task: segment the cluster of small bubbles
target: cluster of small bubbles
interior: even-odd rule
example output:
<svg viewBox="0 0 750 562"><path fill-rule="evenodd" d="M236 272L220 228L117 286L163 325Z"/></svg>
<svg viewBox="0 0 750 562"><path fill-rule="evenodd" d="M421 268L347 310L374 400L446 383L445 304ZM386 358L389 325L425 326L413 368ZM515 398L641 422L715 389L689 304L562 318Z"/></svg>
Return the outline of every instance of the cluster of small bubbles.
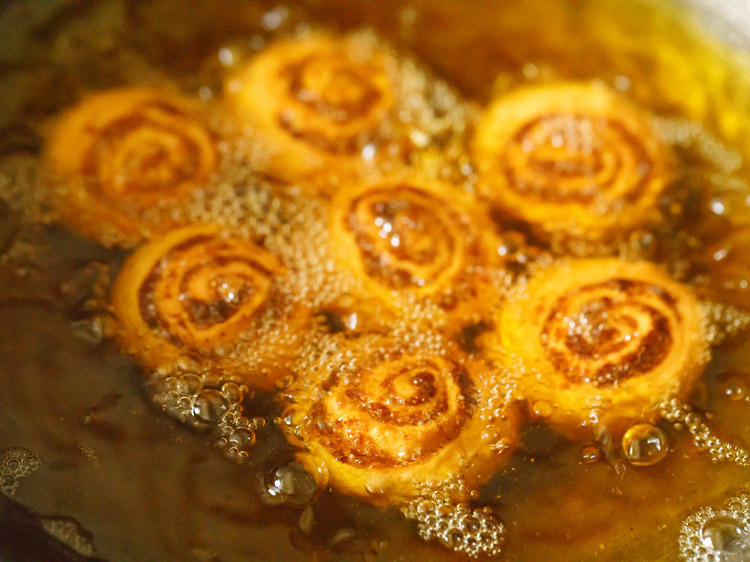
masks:
<svg viewBox="0 0 750 562"><path fill-rule="evenodd" d="M239 337L225 357L226 365L233 365L235 370L245 372L256 373L262 377L274 370L285 370L288 351L297 348L314 335L314 329L309 331L296 329L287 322L279 320L286 318L294 318L296 314L300 314L304 319L303 303L296 304L288 300L284 302L276 302L276 309L269 308L253 327L252 337Z"/></svg>
<svg viewBox="0 0 750 562"><path fill-rule="evenodd" d="M227 381L212 373L178 372L169 374L156 372L152 376L148 385L152 401L169 415L199 430L209 431L214 437L216 446L230 458L239 459L247 457L250 449L255 443L257 430L265 425L265 419L261 417L249 418L243 415L242 401L248 391L247 387L231 380Z"/></svg>
<svg viewBox="0 0 750 562"><path fill-rule="evenodd" d="M744 448L731 443L725 442L715 435L698 413L689 406L675 399L663 402L660 409L662 417L677 428L687 428L692 437L694 445L699 449L706 452L714 462L731 462L746 467L750 467L750 452Z"/></svg>
<svg viewBox="0 0 750 562"><path fill-rule="evenodd" d="M261 238L279 231L288 221L287 213L294 211L294 195L291 188L257 172L266 165L271 149L256 135L248 134L243 129L220 111L213 111L208 114L211 129L217 131L222 140L216 144L221 157L219 169L205 186L192 192L183 205L168 209L169 219L176 222L201 223L205 222L223 225L252 238ZM219 51L227 61L234 60L239 55L229 48L223 48ZM153 212L153 220L163 218L165 210L157 207L146 212L146 217Z"/></svg>
<svg viewBox="0 0 750 562"><path fill-rule="evenodd" d="M630 427L625 433L622 439L622 448L625 458L632 464L636 466L650 466L656 464L665 458L668 451L668 444L665 434L657 427L648 423L641 423Z"/></svg>
<svg viewBox="0 0 750 562"><path fill-rule="evenodd" d="M80 452L82 456L88 460L94 467L99 468L101 464L101 461L99 456L93 447L85 443L80 441L76 441L75 445L76 449Z"/></svg>
<svg viewBox="0 0 750 562"><path fill-rule="evenodd" d="M496 519L492 510L489 506L473 509L468 503L452 501L451 496L455 486L448 485L431 491L424 491L401 510L407 518L417 521L419 537L426 541L438 540L443 546L472 557L483 555L498 556L501 551L501 546L505 538L505 527ZM462 484L457 481L456 485L460 488Z"/></svg>
<svg viewBox="0 0 750 562"><path fill-rule="evenodd" d="M679 541L681 557L688 562L743 562L750 557L750 494L744 491L727 500L718 507L705 507L691 514L683 521Z"/></svg>
<svg viewBox="0 0 750 562"><path fill-rule="evenodd" d="M619 255L623 257L633 254L633 249L628 240L619 235L614 234L606 240L592 240L581 237L572 237L567 233L561 231L553 233L550 238L550 250L554 255L561 256L586 257L602 257L615 256Z"/></svg>
<svg viewBox="0 0 750 562"><path fill-rule="evenodd" d="M19 447L11 448L0 450L0 493L8 496L12 496L16 493L20 480L34 472L39 466L41 461L37 455L27 449Z"/></svg>
<svg viewBox="0 0 750 562"><path fill-rule="evenodd" d="M500 297L497 302L499 303L503 301L510 293L517 280L517 276L514 272L504 269L498 269L491 272L491 280L493 289L498 296Z"/></svg>
<svg viewBox="0 0 750 562"><path fill-rule="evenodd" d="M397 153L401 151L402 140L408 140L411 149L407 152L408 164L421 175L455 182L460 185L466 178L461 171L460 159L465 156L470 124L476 120L478 109L474 104L463 101L451 86L433 76L417 60L402 56L383 45L376 35L370 32L359 32L354 37L363 47L370 50L376 48L389 54L395 63L391 82L395 90L395 97L398 101L390 116L381 123L378 133L378 143L384 153L392 149ZM383 162L376 171L369 168L366 172L380 174L389 172L393 165L389 162Z"/></svg>
<svg viewBox="0 0 750 562"><path fill-rule="evenodd" d="M192 191L180 206L168 206L156 205L143 212L143 223L157 225L166 222L178 224L191 223L211 223L223 225L249 237L259 238L279 227L284 222L278 207L273 205L277 192L275 186L260 175L256 171L267 158L268 148L258 141L249 139L238 130L238 126L219 111L207 112L208 129L216 132L221 139L215 146L220 154L219 168L206 185ZM226 59L233 56L230 49L221 49ZM209 89L203 95L211 95Z"/></svg>
<svg viewBox="0 0 750 562"><path fill-rule="evenodd" d="M90 557L95 554L95 550L93 540L93 535L82 527L78 522L71 518L63 517L41 517L40 522L45 531L80 555L86 557Z"/></svg>
<svg viewBox="0 0 750 562"><path fill-rule="evenodd" d="M329 219L326 207L319 200L309 199L290 218L290 229L268 239L267 243L270 249L282 258L289 268L289 275L287 281L289 292L298 300L314 307L327 303L336 302L344 295L355 292L355 280L349 273L336 270L330 247L330 238L328 228Z"/></svg>
<svg viewBox="0 0 750 562"><path fill-rule="evenodd" d="M300 373L308 373L320 368L329 369L329 367L335 368L340 364L346 363L352 359L352 352L342 347L343 339L338 337L332 336L330 337L322 337L310 339L300 352L298 358L293 367L294 371ZM308 385L303 384L299 390L303 394L307 393L311 390ZM295 392L290 392L287 400L294 402L293 396Z"/></svg>
<svg viewBox="0 0 750 562"><path fill-rule="evenodd" d="M425 329L421 329L413 324L405 323L394 327L392 334L397 343L393 350L400 348L407 352L414 352L418 351L444 357L448 351L448 343L445 337L438 332Z"/></svg>
<svg viewBox="0 0 750 562"><path fill-rule="evenodd" d="M737 152L726 148L716 137L712 135L699 123L685 119L674 118L654 117L653 122L660 137L668 143L681 148L695 151L705 161L714 165L717 169L726 174L731 174L737 171L742 165L742 156Z"/></svg>
<svg viewBox="0 0 750 562"><path fill-rule="evenodd" d="M491 392L488 398L489 411L497 418L496 414L505 412L509 402L514 401L526 401L527 395L521 388L518 381L526 376L527 370L526 366L522 360L517 357L512 355L507 355L503 360L502 364L493 365L489 373L492 378Z"/></svg>
<svg viewBox="0 0 750 562"><path fill-rule="evenodd" d="M704 330L707 341L712 345L719 345L750 326L750 315L739 310L734 307L720 303L712 302L704 302L702 306L706 323Z"/></svg>
<svg viewBox="0 0 750 562"><path fill-rule="evenodd" d="M283 193L270 184L250 175L243 167L240 171L232 171L232 176L223 175L224 181L195 192L181 212L187 222L200 223L207 222L221 225L249 238L254 239L270 236L282 229L286 219L284 214L287 210L284 205ZM181 216L175 216L176 220L180 220Z"/></svg>
<svg viewBox="0 0 750 562"><path fill-rule="evenodd" d="M309 506L328 485L328 469L323 460L306 451L288 451L277 454L267 462L263 478L264 502L273 505L284 505L297 508L304 508Z"/></svg>

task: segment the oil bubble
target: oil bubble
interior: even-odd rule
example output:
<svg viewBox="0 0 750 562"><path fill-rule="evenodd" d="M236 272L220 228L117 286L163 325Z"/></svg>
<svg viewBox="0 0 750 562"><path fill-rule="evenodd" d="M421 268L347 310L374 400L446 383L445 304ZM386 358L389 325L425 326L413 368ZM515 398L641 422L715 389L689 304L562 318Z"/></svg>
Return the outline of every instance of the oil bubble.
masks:
<svg viewBox="0 0 750 562"><path fill-rule="evenodd" d="M222 379L219 373L211 371L202 372L201 377L203 387L219 387L222 383Z"/></svg>
<svg viewBox="0 0 750 562"><path fill-rule="evenodd" d="M736 377L730 377L723 382L722 389L725 396L732 401L738 401L744 399L746 395L746 386L743 380Z"/></svg>
<svg viewBox="0 0 750 562"><path fill-rule="evenodd" d="M465 541L465 537L463 532L457 529L450 529L442 534L440 538L441 542L445 547L450 548L455 550L460 548Z"/></svg>
<svg viewBox="0 0 750 562"><path fill-rule="evenodd" d="M311 504L328 484L328 468L322 460L310 453L300 451L298 452L286 453L272 459L265 472L263 482L268 503L275 504L282 504L292 507L303 508Z"/></svg>
<svg viewBox="0 0 750 562"><path fill-rule="evenodd" d="M177 390L184 394L196 394L202 389L203 385L202 379L199 375L191 373L180 375L177 382Z"/></svg>
<svg viewBox="0 0 750 562"><path fill-rule="evenodd" d="M536 401L533 405L533 411L535 415L541 418L548 418L552 413L552 406L549 402L543 401Z"/></svg>
<svg viewBox="0 0 750 562"><path fill-rule="evenodd" d="M231 447L235 447L239 450L244 450L255 444L256 438L256 434L252 429L245 427L241 427L231 432L227 437L228 442Z"/></svg>
<svg viewBox="0 0 750 562"><path fill-rule="evenodd" d="M639 466L648 466L656 464L665 458L668 449L668 445L666 437L660 429L652 424L643 423L632 426L628 429L623 437L622 446L625 457L632 465Z"/></svg>
<svg viewBox="0 0 750 562"><path fill-rule="evenodd" d="M222 385L221 389L223 394L230 402L239 402L242 400L244 389L237 384L233 382L229 382Z"/></svg>
<svg viewBox="0 0 750 562"><path fill-rule="evenodd" d="M720 516L708 520L704 525L701 532L702 541L705 546L717 552L732 552L739 549L750 554L750 541L745 529L736 519L726 516Z"/></svg>
<svg viewBox="0 0 750 562"><path fill-rule="evenodd" d="M162 376L159 372L152 378L151 383L154 394L159 394L178 393L178 381L177 377L171 376Z"/></svg>
<svg viewBox="0 0 750 562"><path fill-rule="evenodd" d="M583 462L588 464L596 462L599 460L600 456L599 450L594 446L588 446L583 448L581 454Z"/></svg>
<svg viewBox="0 0 750 562"><path fill-rule="evenodd" d="M201 422L215 424L219 422L224 414L228 411L230 404L226 397L219 390L209 389L199 393L196 397L192 407L192 411L195 418Z"/></svg>

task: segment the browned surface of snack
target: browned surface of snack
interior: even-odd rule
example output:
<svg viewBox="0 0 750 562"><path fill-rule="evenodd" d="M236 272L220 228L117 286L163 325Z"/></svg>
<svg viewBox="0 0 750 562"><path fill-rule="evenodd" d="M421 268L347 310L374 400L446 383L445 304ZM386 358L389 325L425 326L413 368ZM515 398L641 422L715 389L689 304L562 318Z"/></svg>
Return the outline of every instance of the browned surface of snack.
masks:
<svg viewBox="0 0 750 562"><path fill-rule="evenodd" d="M473 149L480 176L480 188L491 201L510 214L526 221L534 228L545 234L563 233L575 237L601 239L654 222L659 216L657 201L672 179L673 158L668 147L659 141L646 113L619 94L598 83L562 83L519 89L492 102L478 123Z"/></svg>
<svg viewBox="0 0 750 562"><path fill-rule="evenodd" d="M230 377L238 377L252 386L272 388L277 379L286 371L284 363L291 360L305 328L309 328L310 314L305 306L292 304L277 287L284 266L273 255L247 240L227 236L218 227L210 225L194 225L175 230L142 246L128 260L119 275L113 289L113 308L118 324L118 338L124 350L135 355L142 364L153 369L170 369L183 356L195 353L204 358L211 367L218 367ZM242 365L244 357L234 357L231 352L239 343L248 341L265 358L246 372ZM283 323L290 336L287 340L269 337L263 330L271 323Z"/></svg>
<svg viewBox="0 0 750 562"><path fill-rule="evenodd" d="M64 114L56 123L47 144L47 158L55 176L52 182L60 182L57 205L63 221L85 235L106 245L131 246L152 233L166 231L175 224L169 220L169 212L198 189L206 186L219 165L220 155L216 147L217 135L209 127L196 102L184 97L152 89L124 88L90 95Z"/></svg>
<svg viewBox="0 0 750 562"><path fill-rule="evenodd" d="M421 340L415 344L392 337L364 336L356 340L341 339L325 342L342 360L327 360L324 354L317 362L302 366L298 386L289 393L293 398L288 410L292 427L290 435L327 464L332 487L377 505L404 506L411 500L461 481L462 487L450 495L457 501L468 501L470 491L485 482L507 461L516 445L519 414L516 406L506 402L486 365L470 358L448 342Z"/></svg>
<svg viewBox="0 0 750 562"><path fill-rule="evenodd" d="M590 440L607 432L620 434L633 423L658 421L662 402L671 398L687 399L709 358L703 309L688 287L674 281L655 264L608 259L568 260L536 274L525 284L515 289L496 315L496 331L487 337L487 354L506 364L518 381L518 392L532 404L547 404L544 420L564 433Z"/></svg>
<svg viewBox="0 0 750 562"><path fill-rule="evenodd" d="M435 180L414 177L398 178L357 185L339 192L330 203L330 245L337 267L351 272L361 284L364 295L374 299L392 311L408 306L409 298L425 301L436 307L439 317L434 318L435 323L447 323L454 331L482 319L491 304L499 298L492 277L503 268L503 261L498 252L501 242L486 208L459 187Z"/></svg>

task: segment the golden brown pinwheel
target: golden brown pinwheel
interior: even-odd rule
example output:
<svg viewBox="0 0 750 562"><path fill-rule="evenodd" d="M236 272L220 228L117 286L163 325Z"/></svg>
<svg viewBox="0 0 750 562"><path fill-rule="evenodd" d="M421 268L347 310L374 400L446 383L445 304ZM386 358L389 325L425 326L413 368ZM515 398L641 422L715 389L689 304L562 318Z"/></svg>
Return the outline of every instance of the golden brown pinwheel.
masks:
<svg viewBox="0 0 750 562"><path fill-rule="evenodd" d="M398 69L396 60L375 44L356 35L338 38L324 34L318 34L308 37L278 41L258 55L229 82L227 88L230 101L242 118L253 125L266 140L270 153L268 165L271 172L290 181L309 178L312 173L331 178L346 174L348 168L362 158L361 151L374 138L394 103L393 78ZM334 189L320 182L321 190Z"/></svg>
<svg viewBox="0 0 750 562"><path fill-rule="evenodd" d="M689 288L673 280L658 266L645 262L626 262L613 259L567 260L538 273L517 289L496 315L496 326L485 342L488 355L509 367L517 380L519 390L530 403L542 405L548 422L572 437L590 438L606 428L620 430L639 420L654 422L659 416L659 404L670 398L685 399L708 361L709 349L705 338L703 309Z"/></svg>
<svg viewBox="0 0 750 562"><path fill-rule="evenodd" d="M132 246L156 232L163 232L175 225L170 219L170 211L195 190L205 186L218 166L221 158L216 146L217 135L209 126L206 117L199 108L185 98L157 90L141 88L124 88L92 94L64 114L56 124L47 142L46 157L58 184L59 200L56 204L62 220L72 228L105 245Z"/></svg>
<svg viewBox="0 0 750 562"><path fill-rule="evenodd" d="M561 234L578 238L598 240L648 224L659 217L656 203L673 176L673 158L669 147L659 141L646 113L618 94L599 84L564 83L521 89L496 99L487 109L477 126L473 149L483 193L503 210L527 222L544 235Z"/></svg>
<svg viewBox="0 0 750 562"><path fill-rule="evenodd" d="M456 490L457 499L467 500L469 491L487 480L507 461L516 443L519 417L514 405L506 402L487 366L468 357L452 346L441 347L403 342L391 337L367 336L356 340L340 338L337 352L330 359L315 362L302 372L299 387L288 394L294 398L287 409L291 441L299 442L328 466L331 485L338 490L377 505L403 505L425 491L462 480L464 486Z"/></svg>
<svg viewBox="0 0 750 562"><path fill-rule="evenodd" d="M496 296L491 279L491 269L503 266L498 252L499 242L486 210L459 188L439 181L413 178L391 178L380 182L364 184L338 192L331 203L330 224L331 247L339 267L352 272L361 283L366 293L373 295L388 308L395 309L406 295L425 299L441 308L451 318L464 323L478 320Z"/></svg>
<svg viewBox="0 0 750 562"><path fill-rule="evenodd" d="M119 339L123 348L136 356L143 365L157 369L168 368L184 354L195 353L232 375L237 374L251 386L271 388L286 371L286 366L293 355L311 317L307 307L290 301L278 285L284 268L276 257L248 240L229 236L213 225L195 225L175 230L142 246L126 262L115 283L112 300L119 327ZM248 342L261 360L248 371L244 373L245 357L238 357L232 352L239 344ZM280 325L283 329L272 334L272 329Z"/></svg>

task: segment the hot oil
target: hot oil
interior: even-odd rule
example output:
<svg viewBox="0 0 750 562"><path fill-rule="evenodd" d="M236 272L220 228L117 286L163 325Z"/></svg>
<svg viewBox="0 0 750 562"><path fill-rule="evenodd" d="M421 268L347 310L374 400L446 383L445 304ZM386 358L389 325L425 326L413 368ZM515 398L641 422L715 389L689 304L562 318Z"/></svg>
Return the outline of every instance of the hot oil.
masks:
<svg viewBox="0 0 750 562"><path fill-rule="evenodd" d="M325 486L324 468L310 480L278 430L280 408L270 394L237 389L205 375L188 359L174 372L160 375L153 386L144 386L142 372L107 339L109 322L101 291L116 272L126 253L104 250L59 228L35 222L47 218L44 202L32 201L38 170L38 142L3 145L0 253L0 357L0 448L6 456L22 449L40 461L37 469L12 483L14 498L54 528L57 535L86 538L69 546L111 560L463 560L463 555L418 537L417 525L395 509L382 510L319 488ZM735 273L724 275L722 248L750 273L750 265L724 237L750 224L748 159L750 154L749 60L697 36L689 23L667 10L616 2L464 4L377 4L296 6L162 3L54 9L28 23L43 40L33 48L7 50L22 63L9 72L10 108L1 123L24 122L20 130L43 131L52 117L87 90L132 83L178 88L210 104L217 103L226 72L279 35L325 26L347 30L370 24L399 48L416 54L462 93L479 104L518 85L564 79L599 79L659 114L656 125L684 162L684 173L664 207L668 220L661 232L640 234L633 247L584 248L581 252L637 254L665 263L676 277L692 284L715 313L713 338L721 343L689 405L723 441L750 446L748 345L743 316L723 304L750 311L750 296ZM688 431L665 420L630 433L623 453L621 435L604 436L598 443L570 442L543 425L550 405L535 404L511 464L474 495L471 510L486 506L504 527L500 560L673 560L702 554L694 541L736 544L748 517L741 500L726 502L747 484L747 468L727 462L713 462ZM358 291L354 280L329 272L325 210L299 193L254 178L251 190L244 161L259 157L241 144L225 146L225 181L211 194L189 203L185 211L192 219L217 219L274 249L305 273L287 278L289 291L312 305L345 300ZM436 310L417 310L407 301L408 319L432 321ZM337 319L345 330L363 328L348 312ZM458 166L469 190L476 179L470 167ZM41 77L58 87L41 94L34 80ZM648 438L652 449L633 453L636 440ZM29 64L40 53L51 54L48 66ZM401 332L414 328L405 320Z"/></svg>

